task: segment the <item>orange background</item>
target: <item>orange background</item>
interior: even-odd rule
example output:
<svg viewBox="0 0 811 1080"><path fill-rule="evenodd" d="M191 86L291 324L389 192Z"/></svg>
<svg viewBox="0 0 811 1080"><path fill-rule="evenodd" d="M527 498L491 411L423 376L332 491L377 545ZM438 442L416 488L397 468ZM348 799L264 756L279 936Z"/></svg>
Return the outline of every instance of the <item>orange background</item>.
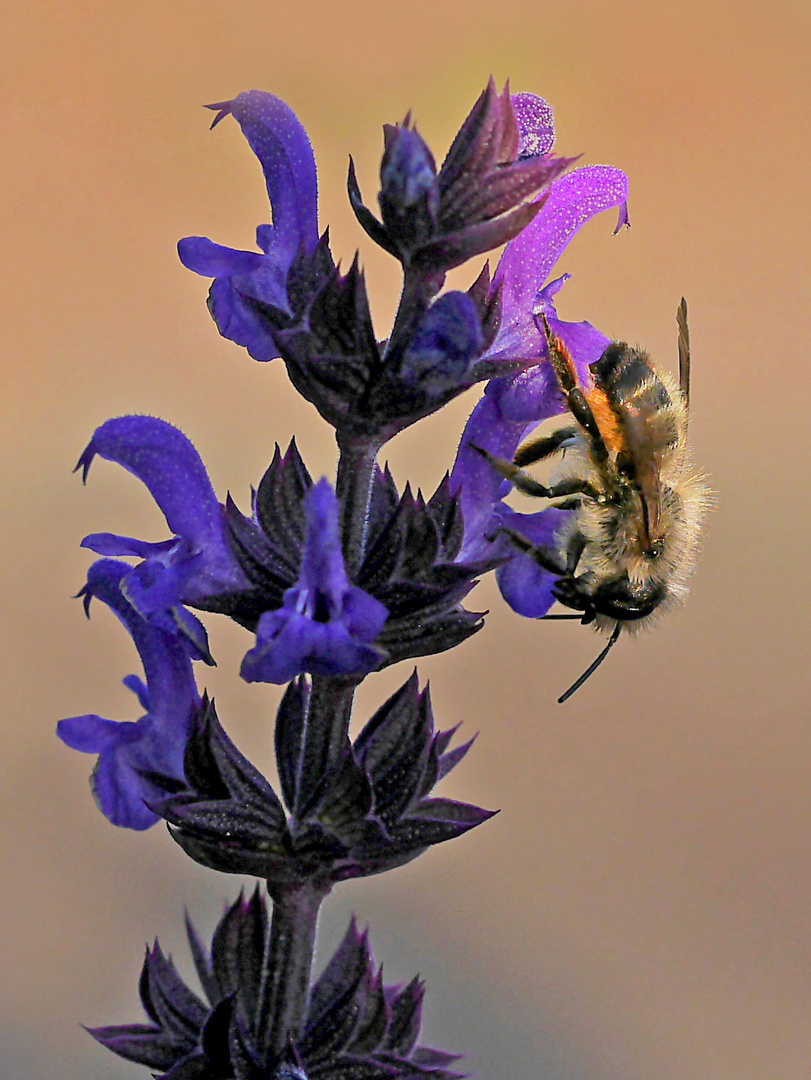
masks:
<svg viewBox="0 0 811 1080"><path fill-rule="evenodd" d="M572 244L559 269L574 272L559 309L675 363L675 306L683 293L690 303L694 361L692 440L718 494L689 603L643 639L622 641L605 667L563 708L553 700L595 656L597 639L575 624L534 624L505 611L491 582L479 586L476 605L494 609L483 632L453 653L419 665L432 682L438 722L481 732L477 746L444 791L503 811L486 826L392 874L339 888L326 906L318 957L323 961L355 910L391 980L419 972L428 980L425 1041L462 1051L479 1077L557 1080L788 1080L811 1075L811 732L808 673L809 160L809 10L804 3L573 0L557 5L511 0L337 2L6 0L0 39L3 299L2 482L2 832L0 862L0 1076L5 1080L146 1076L95 1045L79 1026L139 1020L136 987L142 944L156 933L188 970L181 929L184 903L206 933L239 884L189 863L160 827L142 835L112 829L95 810L85 784L91 760L66 750L52 735L56 719L86 711L135 719L134 700L118 680L138 667L127 635L100 606L89 624L73 599L89 560L77 543L86 532L108 530L160 540L161 516L134 477L100 462L85 491L69 471L96 425L111 415L139 411L162 415L195 439L221 497L229 488L243 508L273 449L294 433L314 474L333 471L332 434L291 390L280 362L264 367L218 336L203 304L207 284L179 266L173 246L189 233L246 248L267 211L260 171L232 121L209 135L203 105L257 86L285 97L310 131L320 168L321 216L345 262L358 244L370 273L379 336L387 334L399 277L354 225L344 193L347 154L354 153L364 193L373 200L381 127L411 109L439 156L490 74L546 96L556 108L560 152L620 166L630 174L632 231L612 238L613 215L598 219ZM240 684L234 672L249 638L235 627L209 619L219 669L201 671L239 745L268 769L275 688ZM472 395L390 445L394 473L432 488L451 461ZM363 687L363 717L410 672L404 664Z"/></svg>

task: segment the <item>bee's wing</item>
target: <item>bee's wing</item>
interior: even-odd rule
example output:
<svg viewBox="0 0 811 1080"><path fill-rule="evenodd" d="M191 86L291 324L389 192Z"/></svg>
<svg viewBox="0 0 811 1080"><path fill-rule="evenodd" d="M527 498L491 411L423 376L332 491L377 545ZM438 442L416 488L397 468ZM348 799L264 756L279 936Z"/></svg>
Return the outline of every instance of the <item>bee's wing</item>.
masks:
<svg viewBox="0 0 811 1080"><path fill-rule="evenodd" d="M676 314L678 330L679 378L681 392L689 414L690 370L691 360L689 330L687 318L687 307L686 300L682 298Z"/></svg>
<svg viewBox="0 0 811 1080"><path fill-rule="evenodd" d="M640 535L646 549L660 533L661 501L660 469L662 446L666 444L670 436L670 426L666 417L661 413L628 407L623 410L623 431L626 452L634 464L634 480L642 499L642 519L639 523Z"/></svg>

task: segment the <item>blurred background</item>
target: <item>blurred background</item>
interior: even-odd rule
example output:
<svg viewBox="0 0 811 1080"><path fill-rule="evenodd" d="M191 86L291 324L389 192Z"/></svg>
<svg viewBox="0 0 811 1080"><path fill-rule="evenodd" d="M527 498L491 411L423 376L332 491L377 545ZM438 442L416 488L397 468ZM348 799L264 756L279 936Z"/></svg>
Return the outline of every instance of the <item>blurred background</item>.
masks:
<svg viewBox="0 0 811 1080"><path fill-rule="evenodd" d="M313 474L334 470L332 434L288 385L281 362L260 366L218 335L204 305L207 283L181 268L174 243L188 233L247 248L268 212L260 170L233 121L210 133L203 105L257 86L286 98L310 132L320 169L321 217L345 263L359 244L369 274L379 336L387 334L400 282L393 262L373 249L355 224L344 195L347 154L354 154L366 199L374 201L382 126L411 110L440 158L489 75L546 96L557 110L558 151L628 171L632 230L613 237L614 213L595 220L573 243L559 267L574 274L559 301L562 318L583 319L676 365L675 305L688 297L693 345L693 444L718 493L689 603L644 638L623 641L597 675L563 708L554 701L594 657L599 642L577 624L532 623L507 611L489 580L474 593L475 607L493 609L483 632L451 654L418 665L431 680L438 723L481 736L444 791L503 812L483 827L391 874L339 888L325 907L318 956L323 963L356 911L390 980L421 973L428 985L424 1041L466 1053L466 1067L484 1080L786 1080L811 1076L811 766L808 637L809 198L809 6L797 2L578 0L556 5L518 0L327 1L6 1L0 34L3 308L0 610L3 696L0 801L0 1078L115 1080L147 1074L99 1048L79 1027L140 1020L136 986L143 945L156 934L188 972L182 925L184 904L206 934L241 883L190 864L160 826L143 835L113 829L95 809L86 786L92 759L68 751L52 735L57 719L89 711L134 720L134 700L119 679L139 666L129 638L102 605L88 624L74 599L90 558L77 544L91 530L163 539L164 521L136 479L99 461L85 490L70 471L97 424L126 411L159 414L194 438L222 498L229 489L244 508L274 449L294 433ZM208 620L219 668L200 672L240 748L270 770L270 726L278 689L240 684L235 672L249 638L233 626ZM389 445L394 474L432 489L452 460L473 393ZM407 663L367 682L360 697L361 720L410 674Z"/></svg>

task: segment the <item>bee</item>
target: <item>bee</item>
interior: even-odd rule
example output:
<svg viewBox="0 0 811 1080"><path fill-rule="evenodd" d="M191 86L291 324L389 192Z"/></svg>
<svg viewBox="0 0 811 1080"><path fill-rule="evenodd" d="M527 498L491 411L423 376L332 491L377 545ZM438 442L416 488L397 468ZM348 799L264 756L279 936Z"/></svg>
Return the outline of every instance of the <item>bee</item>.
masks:
<svg viewBox="0 0 811 1080"><path fill-rule="evenodd" d="M503 529L513 544L558 578L552 591L557 600L580 615L553 615L545 617L578 619L609 635L607 644L593 663L559 699L562 704L586 681L603 661L623 630L634 634L686 597L688 580L695 563L702 518L711 500L703 475L694 468L687 440L689 409L690 351L686 303L683 298L677 312L679 365L679 383L668 373L657 368L646 351L613 341L598 360L590 365L591 385L580 385L571 353L542 317L551 363L572 420L555 431L522 444L511 463L475 448L520 491L555 501L556 507L573 511L549 548L536 546L512 529ZM547 486L525 473L525 468L562 452L561 468Z"/></svg>

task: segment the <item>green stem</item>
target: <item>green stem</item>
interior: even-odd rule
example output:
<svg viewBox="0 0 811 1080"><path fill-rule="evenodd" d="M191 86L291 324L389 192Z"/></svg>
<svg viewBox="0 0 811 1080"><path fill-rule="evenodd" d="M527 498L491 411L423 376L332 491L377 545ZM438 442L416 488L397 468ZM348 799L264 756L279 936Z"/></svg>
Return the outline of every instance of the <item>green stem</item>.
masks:
<svg viewBox="0 0 811 1080"><path fill-rule="evenodd" d="M401 348L411 340L415 328L430 305L430 299L434 291L424 275L416 273L411 268L405 268L403 286L392 330L388 340L383 358L385 363L388 358L401 352Z"/></svg>
<svg viewBox="0 0 811 1080"><path fill-rule="evenodd" d="M341 758L349 736L353 699L357 680L334 677L312 676L310 696L302 739L302 749L299 763L298 794L294 813L296 818L306 818L313 799L319 794L320 779L328 775Z"/></svg>
<svg viewBox="0 0 811 1080"><path fill-rule="evenodd" d="M337 475L337 492L342 508L342 539L344 556L350 578L354 577L363 562L367 539L369 506L379 443L350 437L343 437L338 433L338 442L340 453Z"/></svg>
<svg viewBox="0 0 811 1080"><path fill-rule="evenodd" d="M329 886L309 880L302 884L293 886L273 897L273 909L267 941L257 1013L257 1040L260 1046L267 1046L272 1056L278 1060L291 1042L295 1043L300 1036L307 1005L318 915L322 901L329 891Z"/></svg>

